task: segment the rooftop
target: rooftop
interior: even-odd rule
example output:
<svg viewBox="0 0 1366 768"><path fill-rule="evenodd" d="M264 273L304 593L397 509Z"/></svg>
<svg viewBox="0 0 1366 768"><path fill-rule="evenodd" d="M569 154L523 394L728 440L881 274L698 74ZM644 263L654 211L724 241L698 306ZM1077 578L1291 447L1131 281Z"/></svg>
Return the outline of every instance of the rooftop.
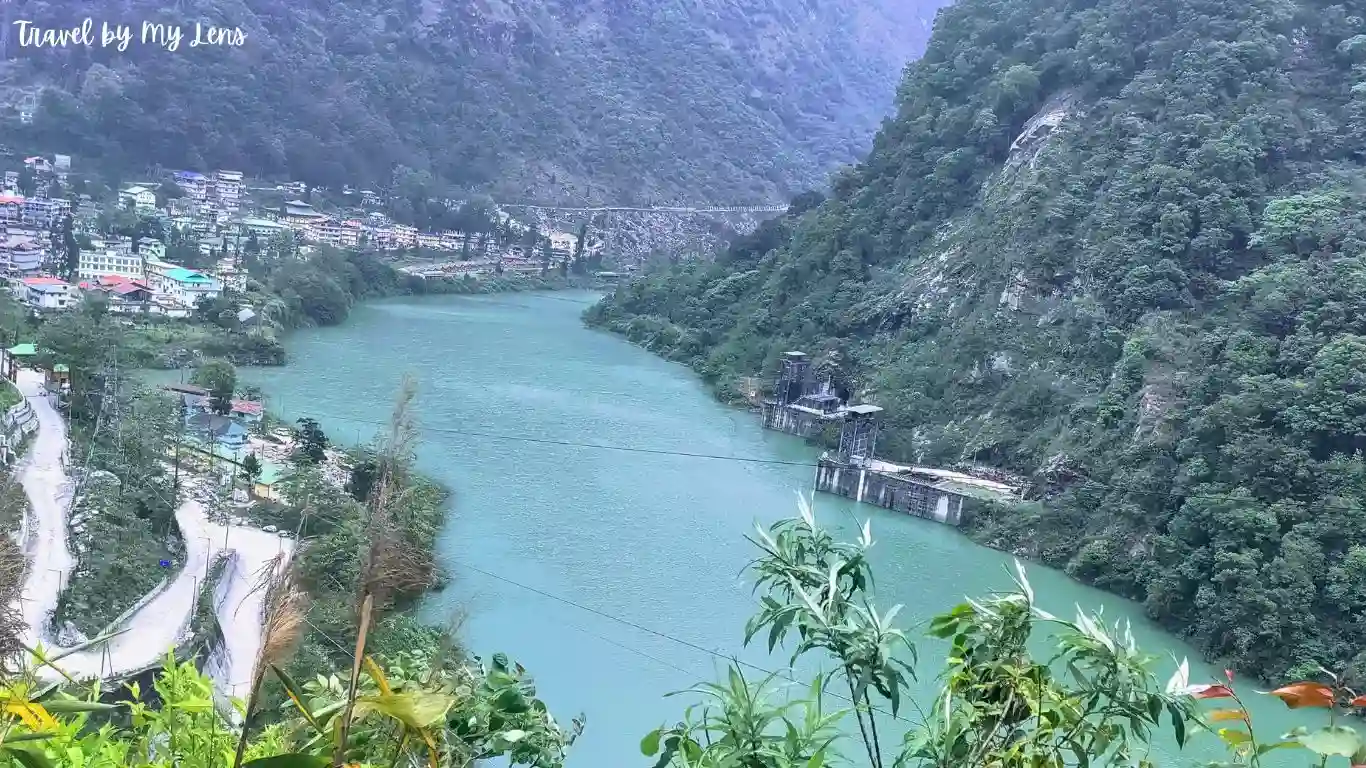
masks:
<svg viewBox="0 0 1366 768"><path fill-rule="evenodd" d="M191 384L181 384L173 383L162 386L162 388L168 391L205 396L210 393L207 389Z"/></svg>
<svg viewBox="0 0 1366 768"><path fill-rule="evenodd" d="M250 415L255 415L263 413L263 404L255 401L235 399L231 402L232 412Z"/></svg>
<svg viewBox="0 0 1366 768"><path fill-rule="evenodd" d="M282 480L290 474L288 467L267 461L261 463L261 472L256 481L259 484L270 486Z"/></svg>
<svg viewBox="0 0 1366 768"><path fill-rule="evenodd" d="M7 350L10 355L15 356L33 356L37 354L36 345L32 343L24 343L13 346Z"/></svg>
<svg viewBox="0 0 1366 768"><path fill-rule="evenodd" d="M142 186L133 186L122 191L126 194L137 195L150 192L152 191Z"/></svg>
<svg viewBox="0 0 1366 768"><path fill-rule="evenodd" d="M183 267L176 267L166 272L166 278L178 282L205 283L211 282L211 279L203 274Z"/></svg>
<svg viewBox="0 0 1366 768"><path fill-rule="evenodd" d="M148 287L134 281L127 282L118 284L112 287L112 291L116 294L123 296L139 291L150 291Z"/></svg>

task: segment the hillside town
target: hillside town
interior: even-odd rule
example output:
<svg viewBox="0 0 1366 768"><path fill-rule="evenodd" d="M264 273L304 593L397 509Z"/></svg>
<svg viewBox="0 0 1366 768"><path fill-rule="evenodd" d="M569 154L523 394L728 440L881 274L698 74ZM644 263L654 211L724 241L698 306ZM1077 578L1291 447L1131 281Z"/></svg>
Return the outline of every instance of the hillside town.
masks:
<svg viewBox="0 0 1366 768"><path fill-rule="evenodd" d="M247 281L244 256L261 253L266 244L287 241L293 251L305 256L318 247L366 248L388 254L401 272L421 278L478 276L503 273L541 274L584 253L600 255L603 244L583 229L577 233L536 230L537 223L523 224L495 206L485 215L492 228L509 236L496 240L490 231L426 231L396 222L382 210L387 198L371 190L340 189L342 205L316 206L303 182L249 189L241 172L221 169L209 174L186 170L117 190L117 200L99 201L75 190L71 157L64 155L25 157L23 170L5 172L0 190L0 270L17 299L35 311L63 310L90 296L103 297L112 312L187 318L201 301L215 299L225 291L244 291ZM108 223L113 213L153 222L160 237L110 234ZM179 259L167 251L172 240L179 246ZM442 200L453 211L466 201ZM186 265L186 248L195 263Z"/></svg>

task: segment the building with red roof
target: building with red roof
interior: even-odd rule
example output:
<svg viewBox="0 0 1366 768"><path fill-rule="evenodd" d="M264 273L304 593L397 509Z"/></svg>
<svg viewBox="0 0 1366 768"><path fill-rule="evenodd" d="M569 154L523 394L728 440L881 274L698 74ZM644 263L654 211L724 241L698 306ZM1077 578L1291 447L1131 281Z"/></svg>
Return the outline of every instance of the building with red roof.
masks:
<svg viewBox="0 0 1366 768"><path fill-rule="evenodd" d="M28 305L37 309L56 310L66 309L76 302L77 296L74 286L58 278L52 277L30 277L19 280L15 285L16 298Z"/></svg>

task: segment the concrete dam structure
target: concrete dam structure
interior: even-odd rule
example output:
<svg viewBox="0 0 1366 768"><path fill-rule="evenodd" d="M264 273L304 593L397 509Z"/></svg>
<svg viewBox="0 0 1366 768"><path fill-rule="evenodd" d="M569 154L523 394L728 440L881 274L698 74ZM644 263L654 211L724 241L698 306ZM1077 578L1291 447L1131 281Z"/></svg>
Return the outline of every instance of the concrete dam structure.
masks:
<svg viewBox="0 0 1366 768"><path fill-rule="evenodd" d="M807 438L815 437L828 428L839 428L839 450L824 453L817 464L815 489L954 526L961 525L965 500L1009 501L1020 499L1020 489L1008 484L962 472L935 468L900 465L876 459L875 450L882 408L866 404L848 405L847 396L832 388L829 381L815 382L807 356L800 352L786 352L773 397L761 403L763 427Z"/></svg>

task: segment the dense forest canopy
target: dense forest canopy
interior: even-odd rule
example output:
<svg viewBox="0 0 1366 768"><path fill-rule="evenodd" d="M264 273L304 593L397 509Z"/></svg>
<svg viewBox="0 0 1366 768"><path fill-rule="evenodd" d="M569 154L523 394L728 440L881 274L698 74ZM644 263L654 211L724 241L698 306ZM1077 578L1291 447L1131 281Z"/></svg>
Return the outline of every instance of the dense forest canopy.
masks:
<svg viewBox="0 0 1366 768"><path fill-rule="evenodd" d="M623 287L589 318L694 367L725 390L741 375L771 374L784 350L804 348L854 383L859 394L888 409L879 451L891 459L995 465L1033 476L1040 501L1006 512L988 510L971 523L978 539L1032 555L1103 587L1143 601L1150 614L1237 669L1275 677L1315 658L1359 665L1366 622L1366 394L1366 174L1366 23L1361 5L1301 0L962 0L939 15L931 43L900 86L898 115L880 131L868 160L837 178L829 201L807 200L710 263L687 263Z"/></svg>
<svg viewBox="0 0 1366 768"><path fill-rule="evenodd" d="M174 53L136 42L124 52L101 48L20 49L11 38L0 87L14 106L42 89L32 124L5 123L12 146L68 153L121 167L230 168L325 186L387 184L396 165L430 173L441 180L518 200L645 202L653 200L764 201L819 183L831 168L856 158L887 111L904 64L922 49L938 0L535 0L304 0L210 0L179 4L174 14L153 0L119 0L94 7L75 0L32 0L10 14L46 26L69 26L94 13L96 23L178 22L191 35L194 22L243 28L248 40L239 48L182 47Z"/></svg>

